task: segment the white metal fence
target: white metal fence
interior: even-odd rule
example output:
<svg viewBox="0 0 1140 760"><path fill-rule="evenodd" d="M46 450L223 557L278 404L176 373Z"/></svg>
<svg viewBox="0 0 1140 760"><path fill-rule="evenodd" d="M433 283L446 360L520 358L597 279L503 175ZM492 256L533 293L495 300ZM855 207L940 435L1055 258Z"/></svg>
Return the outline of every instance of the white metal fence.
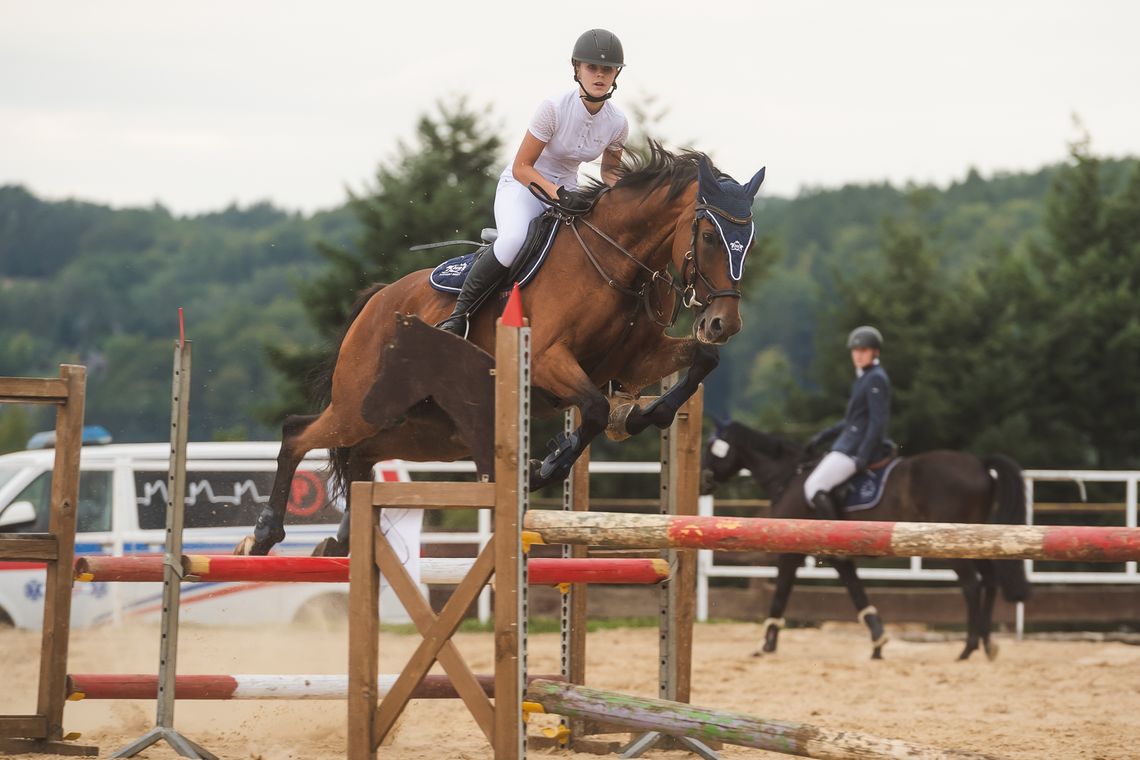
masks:
<svg viewBox="0 0 1140 760"><path fill-rule="evenodd" d="M1088 483L1118 483L1124 486L1123 525L1137 528L1137 484L1140 479L1139 471L1058 470L1024 470L1023 475L1025 481L1028 525L1035 523L1035 484L1050 482L1070 482L1076 485L1084 502ZM1030 582L1044 584L1140 584L1140 574L1134 561L1093 571L1077 571L1035 568L1032 560L1025 560ZM710 578L775 578L777 570L774 565L754 565L748 566L717 564L717 552L700 550L698 562L696 618L707 622ZM904 567L860 567L857 574L865 580L884 580L905 582L956 581L953 570L924 567L922 558L912 557ZM440 544L477 544L481 549L491 537L491 519L489 510L479 510L477 531L473 532L424 532L422 542ZM608 462L590 461L590 474L611 475L652 474L661 472L659 462ZM474 473L474 465L469 462L445 463L421 463L407 462L408 472L413 473ZM834 568L817 566L812 556L798 572L800 578L838 579ZM490 617L490 593L486 589L479 599L478 614L481 621L486 622ZM700 497L698 514L711 516L716 513L715 497ZM1024 605L1017 604L1017 631L1019 636L1024 627ZM1098 512L1096 505L1089 505L1088 512Z"/></svg>

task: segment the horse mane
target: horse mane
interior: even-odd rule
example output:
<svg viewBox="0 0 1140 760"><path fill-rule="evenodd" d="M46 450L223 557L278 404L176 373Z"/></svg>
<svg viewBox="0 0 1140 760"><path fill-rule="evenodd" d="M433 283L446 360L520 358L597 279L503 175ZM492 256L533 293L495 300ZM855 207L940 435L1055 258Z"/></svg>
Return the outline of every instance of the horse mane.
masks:
<svg viewBox="0 0 1140 760"><path fill-rule="evenodd" d="M688 149L673 153L654 140L649 140L648 152L632 151L625 154L617 171L619 178L613 189L630 189L641 190L646 194L668 183L667 201L673 201L681 195L698 176L698 164L706 160L713 169L714 176L721 174L705 153ZM604 182L590 178L580 192L584 199L592 202L608 188Z"/></svg>

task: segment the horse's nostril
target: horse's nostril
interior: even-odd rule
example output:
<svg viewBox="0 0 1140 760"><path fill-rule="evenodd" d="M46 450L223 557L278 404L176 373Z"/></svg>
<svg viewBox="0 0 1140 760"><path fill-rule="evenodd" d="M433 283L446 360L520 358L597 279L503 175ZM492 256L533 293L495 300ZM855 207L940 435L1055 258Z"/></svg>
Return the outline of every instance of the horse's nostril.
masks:
<svg viewBox="0 0 1140 760"><path fill-rule="evenodd" d="M721 318L717 317L711 321L711 328L715 333L719 334L723 328L723 324Z"/></svg>

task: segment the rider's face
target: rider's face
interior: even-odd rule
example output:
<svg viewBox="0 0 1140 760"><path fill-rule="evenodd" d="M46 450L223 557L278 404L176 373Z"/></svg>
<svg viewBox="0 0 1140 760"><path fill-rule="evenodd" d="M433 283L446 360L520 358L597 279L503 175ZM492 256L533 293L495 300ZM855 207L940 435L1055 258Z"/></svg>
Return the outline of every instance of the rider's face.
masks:
<svg viewBox="0 0 1140 760"><path fill-rule="evenodd" d="M851 349L851 357L853 365L857 369L865 369L871 365L876 355L876 351L868 347L857 347Z"/></svg>
<svg viewBox="0 0 1140 760"><path fill-rule="evenodd" d="M576 72L582 86L588 94L594 97L601 97L608 93L612 87L617 75L618 69L612 66L589 63L577 63Z"/></svg>

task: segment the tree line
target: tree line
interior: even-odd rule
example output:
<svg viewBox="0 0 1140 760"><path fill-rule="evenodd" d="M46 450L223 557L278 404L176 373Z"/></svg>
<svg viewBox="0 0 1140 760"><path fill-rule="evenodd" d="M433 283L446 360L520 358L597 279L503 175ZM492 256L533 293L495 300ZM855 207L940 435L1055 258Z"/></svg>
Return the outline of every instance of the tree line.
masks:
<svg viewBox="0 0 1140 760"><path fill-rule="evenodd" d="M1029 467L1137 467L1140 405L1135 396L1140 365L1140 312L1136 291L1140 265L1140 169L1134 160L1101 158L1081 139L1063 163L1031 172L983 177L973 170L948 187L868 185L806 190L793 198L760 198L755 208L759 248L750 257L744 306L745 328L722 352L722 365L707 382L706 407L711 415L731 417L793 436L804 436L841 415L852 374L842 340L855 324L875 323L885 334L884 362L894 382L892 436L909 452L943 447L1008 453ZM316 409L312 380L328 362L358 292L456 252L408 252L413 243L474 236L491 223L495 178L506 158L488 112L462 104L423 115L412 140L378 167L371 182L336 209L309 215L286 212L267 202L194 216L176 216L163 208L113 209L93 203L42 201L20 186L0 187L0 375L54 375L63 360L89 367L88 422L106 425L118 441L163 440L169 421L170 356L179 305L187 314L189 338L195 341L190 435L193 440L274 439L282 415ZM21 449L29 434L52 423L37 407L0 407L0 450ZM646 456L653 441L604 446L603 456ZM756 157L778 172L778 156Z"/></svg>

